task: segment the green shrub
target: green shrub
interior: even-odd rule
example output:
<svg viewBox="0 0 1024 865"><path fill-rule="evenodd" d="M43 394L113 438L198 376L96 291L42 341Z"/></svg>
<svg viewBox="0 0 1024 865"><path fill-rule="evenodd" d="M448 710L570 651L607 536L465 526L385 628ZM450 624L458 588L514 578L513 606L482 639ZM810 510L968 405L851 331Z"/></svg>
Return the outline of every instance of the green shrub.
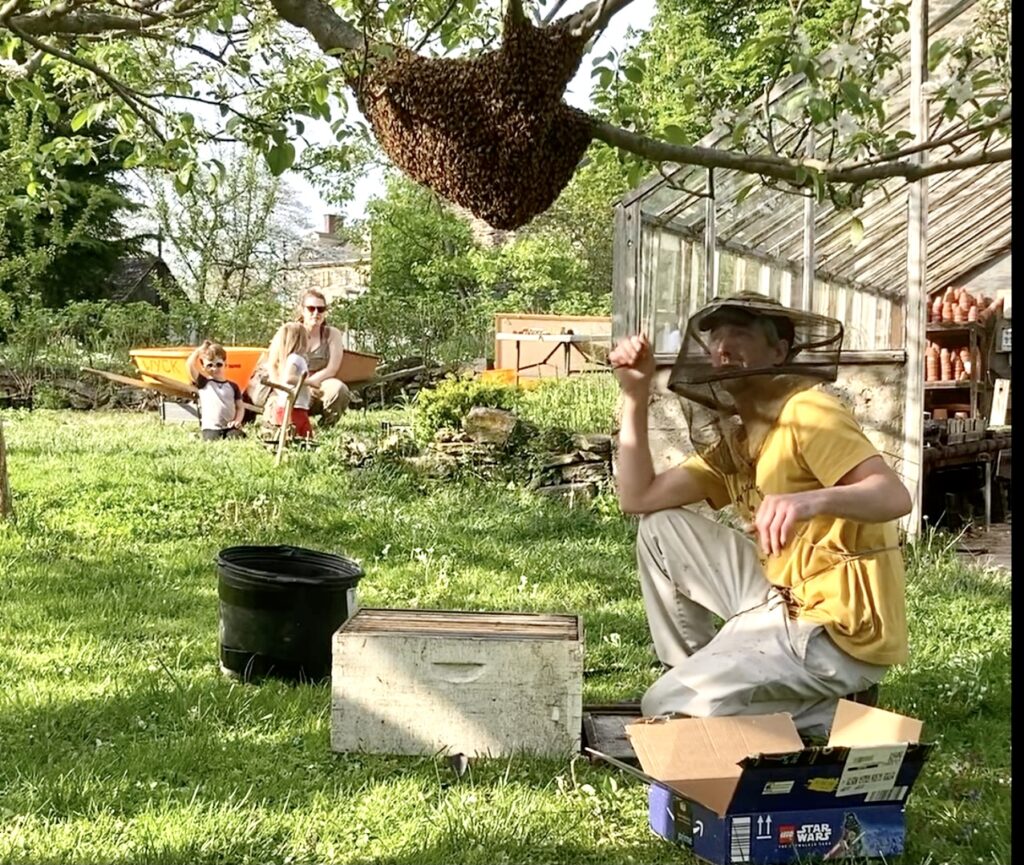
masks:
<svg viewBox="0 0 1024 865"><path fill-rule="evenodd" d="M521 398L519 391L511 386L474 379L452 379L444 381L432 390L425 390L418 393L414 423L414 431L417 439L422 442L429 441L441 427L460 428L462 419L474 405L516 411Z"/></svg>

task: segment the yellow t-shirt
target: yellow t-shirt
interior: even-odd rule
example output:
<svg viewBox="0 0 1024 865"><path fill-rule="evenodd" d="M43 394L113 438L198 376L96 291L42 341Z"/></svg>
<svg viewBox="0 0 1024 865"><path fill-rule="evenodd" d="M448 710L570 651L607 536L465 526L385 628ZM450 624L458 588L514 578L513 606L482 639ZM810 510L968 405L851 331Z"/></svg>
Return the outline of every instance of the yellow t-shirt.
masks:
<svg viewBox="0 0 1024 865"><path fill-rule="evenodd" d="M905 606L905 575L895 522L862 523L820 515L796 527L797 534L777 556L758 551L769 582L789 589L800 616L823 624L837 645L849 654L870 664L889 665L906 661L908 641ZM690 456L682 465L701 476L711 506L716 510L732 502L741 518L751 523L764 495L793 493L831 486L862 461L878 454L846 406L834 397L814 388L796 393L787 402L760 449L753 480L746 474L723 475L697 455Z"/></svg>

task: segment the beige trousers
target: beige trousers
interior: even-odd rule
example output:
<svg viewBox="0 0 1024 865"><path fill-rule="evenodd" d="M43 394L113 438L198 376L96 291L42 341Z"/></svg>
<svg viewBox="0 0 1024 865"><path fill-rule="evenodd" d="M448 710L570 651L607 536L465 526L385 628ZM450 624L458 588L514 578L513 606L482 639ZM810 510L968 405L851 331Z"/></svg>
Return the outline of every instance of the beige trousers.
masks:
<svg viewBox="0 0 1024 865"><path fill-rule="evenodd" d="M821 625L802 619L791 619L780 593L766 580L753 542L741 533L685 509L670 509L643 516L638 533L637 554L642 592L652 639L659 659L669 668L645 693L640 706L645 716L679 713L695 717L789 712L799 730L811 734L827 733L839 698L864 689L881 680L888 667L866 664L840 650ZM713 615L725 622L716 630Z"/></svg>
<svg viewBox="0 0 1024 865"><path fill-rule="evenodd" d="M321 395L311 400L310 414L320 417L320 427L326 427L335 423L348 406L352 398L351 391L345 383L338 379L331 378L321 382L320 387Z"/></svg>
<svg viewBox="0 0 1024 865"><path fill-rule="evenodd" d="M328 427L336 422L349 405L352 395L347 385L338 379L326 379L320 385L321 396L312 399L309 410L311 415L320 417L319 427ZM263 418L272 418L275 400L271 398L271 388L259 382L255 375L247 388L247 393L254 404L263 406Z"/></svg>

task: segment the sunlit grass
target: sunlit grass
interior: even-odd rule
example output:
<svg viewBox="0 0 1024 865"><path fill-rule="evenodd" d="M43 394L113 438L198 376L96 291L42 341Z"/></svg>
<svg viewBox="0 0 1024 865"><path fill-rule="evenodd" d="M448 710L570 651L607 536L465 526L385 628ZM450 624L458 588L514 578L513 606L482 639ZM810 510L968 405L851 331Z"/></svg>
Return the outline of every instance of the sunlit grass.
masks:
<svg viewBox="0 0 1024 865"><path fill-rule="evenodd" d="M240 685L222 677L217 666L216 552L237 543L294 543L353 556L367 571L359 590L364 605L580 612L586 627L586 701L635 698L655 676L635 573L633 522L607 507L574 509L526 491L469 479L457 484L427 480L390 464L355 470L335 459L332 438L379 435L381 420L408 424L408 412L350 413L340 430L324 433L319 451L292 453L279 469L255 441L204 444L187 428L161 425L152 415L36 412L3 414L18 522L0 525L0 862L680 862L693 858L650 835L644 788L630 778L583 761L478 761L459 782L443 760L336 755L329 750L329 690L326 686ZM941 536L930 536L908 556L912 661L893 671L882 687L882 704L926 719L925 736L939 745L908 804L908 862L1010 862L1010 588L1007 574L965 567Z"/></svg>

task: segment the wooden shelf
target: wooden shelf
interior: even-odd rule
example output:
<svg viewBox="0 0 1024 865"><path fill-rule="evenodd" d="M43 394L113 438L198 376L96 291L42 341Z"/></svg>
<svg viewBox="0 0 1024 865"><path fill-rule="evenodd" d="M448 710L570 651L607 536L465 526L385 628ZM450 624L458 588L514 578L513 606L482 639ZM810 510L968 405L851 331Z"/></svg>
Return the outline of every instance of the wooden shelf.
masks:
<svg viewBox="0 0 1024 865"><path fill-rule="evenodd" d="M968 389L975 385L979 390L986 388L986 384L982 382L962 381L941 381L937 382L925 382L925 390L945 390Z"/></svg>
<svg viewBox="0 0 1024 865"><path fill-rule="evenodd" d="M984 335L986 331L986 325L976 322L948 323L934 323L928 324L926 330L928 335L935 335L959 332L969 332L973 331L979 335Z"/></svg>

